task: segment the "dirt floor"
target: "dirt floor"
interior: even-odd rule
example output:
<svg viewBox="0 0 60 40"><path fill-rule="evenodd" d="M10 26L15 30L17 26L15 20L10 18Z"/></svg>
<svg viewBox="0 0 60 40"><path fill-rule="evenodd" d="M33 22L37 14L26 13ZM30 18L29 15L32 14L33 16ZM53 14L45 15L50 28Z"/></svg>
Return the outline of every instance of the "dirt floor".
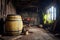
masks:
<svg viewBox="0 0 60 40"><path fill-rule="evenodd" d="M59 38L57 38L52 34L47 31L43 30L45 29L35 27L31 27L30 26L28 35L24 35L14 36L3 36L2 39L7 40L60 40Z"/></svg>

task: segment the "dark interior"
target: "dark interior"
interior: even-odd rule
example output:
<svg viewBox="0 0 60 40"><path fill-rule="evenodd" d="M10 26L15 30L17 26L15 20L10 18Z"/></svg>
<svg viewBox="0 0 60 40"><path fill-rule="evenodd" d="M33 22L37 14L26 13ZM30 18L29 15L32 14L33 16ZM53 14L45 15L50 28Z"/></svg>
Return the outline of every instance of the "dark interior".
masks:
<svg viewBox="0 0 60 40"><path fill-rule="evenodd" d="M22 34L25 34L24 36L20 39L17 38L18 40L25 40L26 39L26 40L30 40L30 38L31 38L31 40L33 40L34 39L35 40L35 37L38 38L36 40L49 40L50 39L50 40L60 40L60 0L0 0L0 35L2 35L3 37L1 37L1 39L6 39L7 40L8 38L6 37L6 32L8 32L7 35L10 33L11 34L12 33L12 34L15 35L15 34L13 34L14 32L16 32L16 30L15 31L11 31L11 30L14 30L15 27L16 27L16 24L18 26L18 23L20 23L21 20L20 21L15 23L14 21L18 20L19 16L21 16L22 22L23 23ZM30 35L28 34L29 36L25 36L26 35L26 32L30 33ZM10 35L9 35L9 38L11 38ZM7 23L7 26L6 26L6 23ZM30 30L30 28L33 28ZM33 31L33 32L30 32L30 31ZM44 33L47 33L44 35ZM15 17L17 18L15 19ZM20 26L21 24L19 24ZM9 30L8 28L10 28ZM30 31L28 31L29 29ZM33 34L32 36L31 34ZM36 36L34 37L34 35ZM51 39L50 37L52 37ZM13 29L10 29L13 28ZM56 39L53 38L56 38ZM10 21L12 21L10 22ZM10 24L10 23L12 23ZM37 29L35 30L35 29ZM6 30L8 30L6 31ZM39 31L39 30L41 30ZM29 37L27 38L27 37ZM49 37L47 38L47 37ZM23 39L23 38L25 38ZM34 38L32 39L32 38ZM40 39L40 38L42 38ZM44 39L44 38L46 38ZM16 16L17 16L17 17ZM14 25L15 25L15 26ZM25 27L26 26L26 27ZM39 28L40 28L40 29ZM9 31L10 30L10 31ZM12 33L13 32L13 33ZM35 33L35 34L34 34ZM42 36L41 35L42 35ZM40 36L41 36L41 37ZM46 36L46 37L45 37ZM26 37L26 38L25 37ZM31 37L32 37L32 38ZM39 37L40 37L40 38ZM49 38L49 39L48 38Z"/></svg>

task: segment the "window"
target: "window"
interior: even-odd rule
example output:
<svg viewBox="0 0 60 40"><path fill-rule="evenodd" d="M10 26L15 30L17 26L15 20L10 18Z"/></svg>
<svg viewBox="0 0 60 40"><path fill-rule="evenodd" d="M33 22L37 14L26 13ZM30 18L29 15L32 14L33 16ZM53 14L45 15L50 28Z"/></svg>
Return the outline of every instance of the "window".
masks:
<svg viewBox="0 0 60 40"><path fill-rule="evenodd" d="M47 14L51 15L46 19L51 20L56 20L56 8L53 6L51 7L47 10Z"/></svg>

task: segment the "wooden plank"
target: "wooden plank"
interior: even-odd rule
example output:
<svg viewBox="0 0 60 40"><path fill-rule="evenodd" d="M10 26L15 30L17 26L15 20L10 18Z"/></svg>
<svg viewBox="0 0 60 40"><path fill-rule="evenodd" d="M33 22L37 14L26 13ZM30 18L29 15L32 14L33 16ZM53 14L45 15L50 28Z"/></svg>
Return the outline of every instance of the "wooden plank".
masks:
<svg viewBox="0 0 60 40"><path fill-rule="evenodd" d="M15 40L23 36L20 36L22 35L18 36L5 36L1 37L2 39L7 40Z"/></svg>
<svg viewBox="0 0 60 40"><path fill-rule="evenodd" d="M8 40L6 39L13 40L60 40L57 38L52 34L45 30L41 28L36 28L34 27L32 28L33 27L29 28L29 34L27 35L13 36L9 36L1 37L5 40Z"/></svg>

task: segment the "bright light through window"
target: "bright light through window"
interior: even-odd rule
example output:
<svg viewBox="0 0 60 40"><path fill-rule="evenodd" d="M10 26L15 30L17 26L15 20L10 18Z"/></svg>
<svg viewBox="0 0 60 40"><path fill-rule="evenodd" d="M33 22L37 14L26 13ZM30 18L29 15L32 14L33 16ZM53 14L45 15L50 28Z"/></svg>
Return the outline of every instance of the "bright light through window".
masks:
<svg viewBox="0 0 60 40"><path fill-rule="evenodd" d="M49 20L56 20L56 8L53 6L47 10L47 14L50 14L50 17L46 18Z"/></svg>

